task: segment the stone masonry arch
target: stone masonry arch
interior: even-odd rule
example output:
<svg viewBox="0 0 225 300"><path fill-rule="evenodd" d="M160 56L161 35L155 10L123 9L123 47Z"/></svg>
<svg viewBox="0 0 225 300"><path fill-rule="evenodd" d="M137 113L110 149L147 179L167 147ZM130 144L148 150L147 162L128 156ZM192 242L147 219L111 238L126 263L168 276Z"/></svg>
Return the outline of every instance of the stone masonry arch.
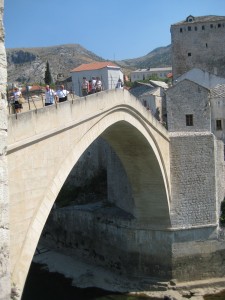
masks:
<svg viewBox="0 0 225 300"><path fill-rule="evenodd" d="M10 143L8 153L10 179L9 183L11 204L10 208L11 226L11 246L12 280L22 291L33 255L43 228L56 198L69 173L82 154L97 137L101 136L108 141L120 158L124 166L132 186L135 205L132 212L141 226L160 228L166 228L170 227L169 206L170 191L169 180L169 141L165 130L141 105L138 101L126 92L111 91L79 100L75 103L69 102L61 104L58 108L50 107L33 112L19 114L17 119L13 115L9 121L10 126L9 135ZM142 172L137 185L137 169ZM129 155L126 150L130 142ZM62 123L61 115L66 116ZM21 172L20 180L17 178Z"/></svg>

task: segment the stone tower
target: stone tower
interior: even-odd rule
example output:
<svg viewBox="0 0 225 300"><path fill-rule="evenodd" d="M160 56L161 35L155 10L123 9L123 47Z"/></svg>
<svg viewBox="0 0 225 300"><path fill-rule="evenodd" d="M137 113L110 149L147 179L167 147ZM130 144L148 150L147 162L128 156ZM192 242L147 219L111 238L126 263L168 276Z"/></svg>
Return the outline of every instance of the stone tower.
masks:
<svg viewBox="0 0 225 300"><path fill-rule="evenodd" d="M3 14L4 1L0 0L0 300L6 300L10 299L10 291L11 293L9 254L9 206L8 187L7 162L6 158L7 122L7 112L6 89L7 74L6 63L6 56L4 42Z"/></svg>
<svg viewBox="0 0 225 300"><path fill-rule="evenodd" d="M221 77L225 77L225 35L225 16L208 16L196 17L189 15L184 21L171 25L172 60L173 79L175 79L184 73L194 68L198 68Z"/></svg>

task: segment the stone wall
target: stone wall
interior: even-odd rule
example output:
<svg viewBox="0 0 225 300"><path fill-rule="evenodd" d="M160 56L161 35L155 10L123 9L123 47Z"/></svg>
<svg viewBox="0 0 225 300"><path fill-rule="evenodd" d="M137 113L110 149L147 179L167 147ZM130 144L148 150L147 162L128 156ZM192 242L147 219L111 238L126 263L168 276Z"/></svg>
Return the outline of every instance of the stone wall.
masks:
<svg viewBox="0 0 225 300"><path fill-rule="evenodd" d="M107 202L129 212L132 212L133 205L133 201L131 187L127 177L126 173L122 164L115 152L105 140L100 137L94 141L82 155L68 176L64 184L56 201L56 207L60 206L61 202L68 203L64 205L73 205L93 203L99 201ZM104 175L99 178L99 174L102 170L105 171L105 178ZM94 186L95 185L102 186L102 189ZM68 199L62 199L69 195ZM106 187L105 185L106 180Z"/></svg>
<svg viewBox="0 0 225 300"><path fill-rule="evenodd" d="M6 56L4 42L3 14L4 1L0 0L0 300L6 300L10 299L10 275L9 252L9 207L8 184L8 177L6 153L7 145L7 116L6 85L7 77L6 60Z"/></svg>
<svg viewBox="0 0 225 300"><path fill-rule="evenodd" d="M171 205L172 221L174 227L184 227L214 225L218 224L218 209L217 205L223 200L223 192L222 181L224 177L223 162L221 159L223 156L223 148L220 144L211 133L173 133L171 136L171 193L172 201ZM217 178L221 179L218 182Z"/></svg>
<svg viewBox="0 0 225 300"><path fill-rule="evenodd" d="M145 283L153 281L168 281L175 278L178 282L206 279L225 276L225 270L221 267L225 258L225 247L224 240L219 240L218 235L217 228L212 226L197 228L170 230L155 230L138 228L132 216L117 208L98 205L97 204L90 207L78 207L58 209L53 210L45 227L43 233L41 240L40 248L46 247L46 248L85 262L98 267L100 266L116 274L124 276L128 279L137 279L137 285L142 289L141 282L144 278ZM76 278L76 270L74 270L74 278ZM151 289L150 284L145 289ZM66 268L63 273L67 274Z"/></svg>
<svg viewBox="0 0 225 300"><path fill-rule="evenodd" d="M221 25L224 23L225 17L223 20L203 22L186 22L172 25L171 28L172 56L172 62L173 78L175 79L192 68L199 68L222 77L225 77L224 64L224 59L225 45L224 41L225 31L225 27ZM204 29L201 27L204 26Z"/></svg>
<svg viewBox="0 0 225 300"><path fill-rule="evenodd" d="M210 122L211 122L210 107L208 101L208 90L205 88L189 80L183 80L172 87L168 90L166 94L167 104L167 116L168 128L169 132L195 132L210 131L211 127ZM193 126L186 126L186 115L193 115Z"/></svg>
<svg viewBox="0 0 225 300"><path fill-rule="evenodd" d="M141 278L148 277L149 279L154 277L171 279L171 243L168 232L146 230L136 227L134 218L130 214L118 208L96 204L88 207L83 206L57 209L53 210L44 229L41 241L41 245L49 249L54 249L59 252L74 257L78 258L96 266L101 266L117 274L126 276L128 278L137 277Z"/></svg>

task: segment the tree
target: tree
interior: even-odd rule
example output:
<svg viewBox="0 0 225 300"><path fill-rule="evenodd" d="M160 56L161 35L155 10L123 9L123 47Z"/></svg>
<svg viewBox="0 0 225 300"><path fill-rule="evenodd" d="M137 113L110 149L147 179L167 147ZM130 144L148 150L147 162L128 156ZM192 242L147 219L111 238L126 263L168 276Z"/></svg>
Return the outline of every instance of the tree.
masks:
<svg viewBox="0 0 225 300"><path fill-rule="evenodd" d="M52 82L52 78L49 65L49 64L48 60L46 64L45 79L44 77L45 84L46 84L50 85Z"/></svg>

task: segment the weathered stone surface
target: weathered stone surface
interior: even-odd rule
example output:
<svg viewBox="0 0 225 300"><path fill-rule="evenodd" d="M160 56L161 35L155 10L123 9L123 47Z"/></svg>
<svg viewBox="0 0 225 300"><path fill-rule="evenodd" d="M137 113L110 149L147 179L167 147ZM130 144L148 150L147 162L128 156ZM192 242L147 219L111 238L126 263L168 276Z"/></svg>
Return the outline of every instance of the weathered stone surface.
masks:
<svg viewBox="0 0 225 300"><path fill-rule="evenodd" d="M225 28L221 25L224 23L225 17L219 16L208 18L208 16L195 18L195 15L192 21L184 21L171 25L172 56L173 79L175 79L187 71L193 68L199 68L223 77L225 76L224 67L224 55L225 47L224 40Z"/></svg>
<svg viewBox="0 0 225 300"><path fill-rule="evenodd" d="M7 116L6 109L7 105L5 96L6 92L7 71L6 68L6 57L4 43L3 15L4 1L1 0L0 3L0 300L9 300L11 291L10 290L10 275L9 240L9 208L8 185L8 175L6 155L7 139Z"/></svg>

